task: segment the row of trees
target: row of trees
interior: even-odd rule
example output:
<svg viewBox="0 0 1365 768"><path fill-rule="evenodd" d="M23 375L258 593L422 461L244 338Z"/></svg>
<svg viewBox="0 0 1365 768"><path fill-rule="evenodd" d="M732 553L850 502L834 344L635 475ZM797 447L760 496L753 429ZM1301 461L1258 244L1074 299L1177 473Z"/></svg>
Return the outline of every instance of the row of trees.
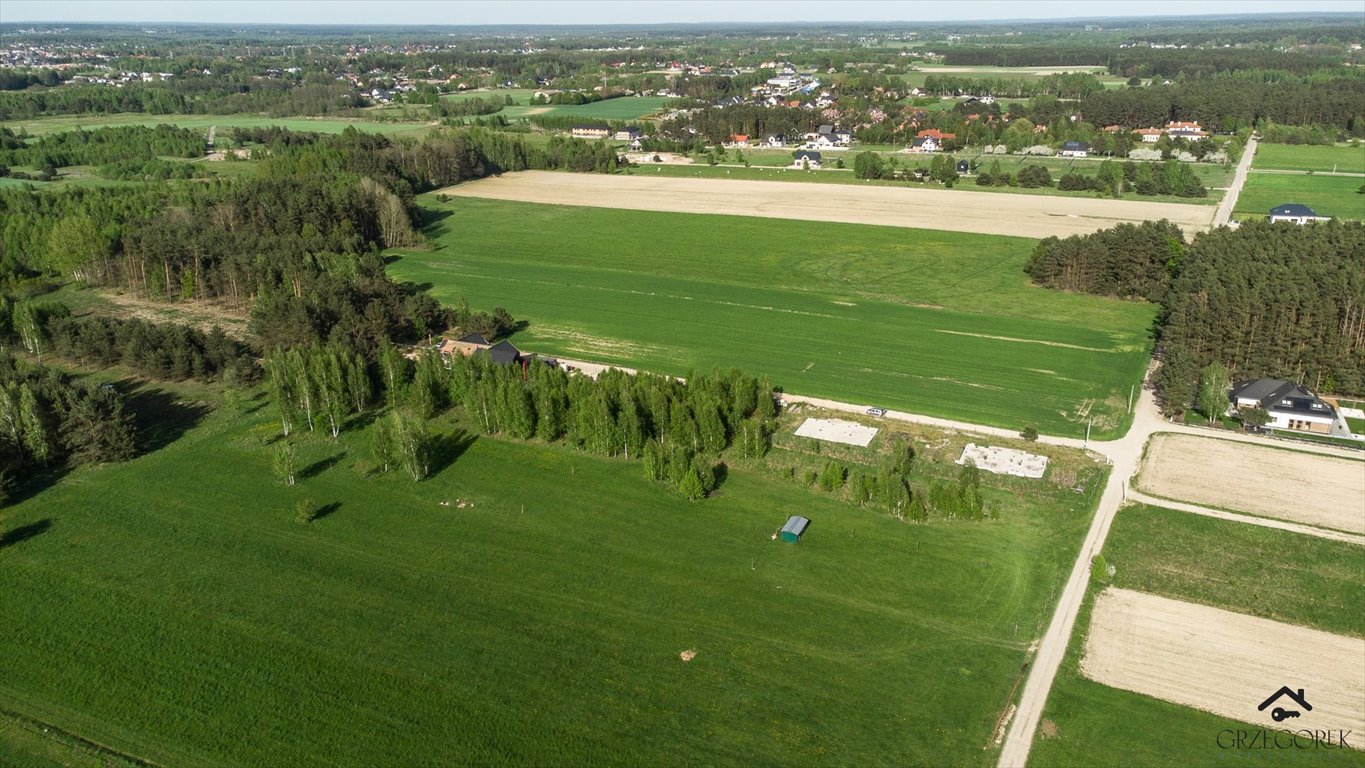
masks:
<svg viewBox="0 0 1365 768"><path fill-rule="evenodd" d="M146 377L174 381L193 379L204 381L221 379L232 383L249 384L257 378L257 369L250 351L246 345L229 337L217 326L206 332L181 324L171 323L157 324L135 319L123 319L85 315L79 317L48 311L42 328L47 344L47 352L86 364L105 367L121 363Z"/></svg>
<svg viewBox="0 0 1365 768"><path fill-rule="evenodd" d="M77 165L102 165L139 160L145 161L160 157L198 158L204 155L206 145L203 132L164 124L153 127L143 126L120 126L87 131L79 129L50 134L30 143L13 143L18 137L7 128L0 128L0 156L0 164L39 167L47 165L62 167Z"/></svg>
<svg viewBox="0 0 1365 768"><path fill-rule="evenodd" d="M1164 220L1159 222L1149 221L1138 224L1120 224L1112 228L1086 235L1076 235L1061 239L1054 237L1045 238L1036 246L1024 271L1038 284L1062 290L1125 298L1139 298L1158 303L1163 301L1173 278L1178 272L1185 253L1185 241L1179 227Z"/></svg>

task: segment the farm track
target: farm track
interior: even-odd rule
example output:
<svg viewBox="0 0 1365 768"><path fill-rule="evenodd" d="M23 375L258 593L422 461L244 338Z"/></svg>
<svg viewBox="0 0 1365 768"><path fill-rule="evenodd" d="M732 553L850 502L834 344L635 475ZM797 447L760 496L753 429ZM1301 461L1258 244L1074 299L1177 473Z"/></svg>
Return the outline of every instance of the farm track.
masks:
<svg viewBox="0 0 1365 768"><path fill-rule="evenodd" d="M983 192L748 180L573 174L539 171L524 171L443 188L437 194L548 204L689 213L733 215L877 225L1034 238L1086 234L1118 224L1160 219L1170 220L1190 236L1209 227L1211 220L1210 206L1063 197L999 194Z"/></svg>

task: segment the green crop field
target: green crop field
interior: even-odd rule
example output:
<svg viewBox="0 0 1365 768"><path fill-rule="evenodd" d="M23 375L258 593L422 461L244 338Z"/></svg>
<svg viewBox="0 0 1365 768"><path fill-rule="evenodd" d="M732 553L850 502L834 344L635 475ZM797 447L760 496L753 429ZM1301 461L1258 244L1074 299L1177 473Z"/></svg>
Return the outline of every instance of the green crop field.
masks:
<svg viewBox="0 0 1365 768"><path fill-rule="evenodd" d="M1115 571L1113 585L1353 636L1365 636L1365 619L1357 608L1365 599L1365 549L1353 545L1154 507L1136 505L1123 508L1114 520L1103 554ZM1281 750L1224 750L1217 747L1218 731L1250 727L1234 720L1096 683L1080 674L1079 665L1097 586L1092 588L1078 619L1067 657L1053 686L1028 764L1042 768L1073 766L1168 766L1172 768L1231 765L1270 766L1286 764ZM1294 764L1321 766L1365 766L1365 751L1294 751ZM1044 734L1050 722L1056 735Z"/></svg>
<svg viewBox="0 0 1365 768"><path fill-rule="evenodd" d="M302 439L300 484L290 489L272 479L269 444L278 431L271 404L255 399L205 412L217 395L196 386L162 389L143 386L131 402L159 448L129 463L82 469L43 489L23 494L4 510L0 543L0 708L159 765L428 765L456 761L487 765L994 764L989 735L1089 525L1095 499L1047 482L1003 508L999 521L907 524L753 469L732 467L715 497L693 504L643 477L640 463L598 458L557 447L467 436L449 415L438 422L435 475L418 485L398 476L369 476L368 429ZM799 546L772 542L770 534L797 509L814 522ZM44 747L19 743L0 748L0 760L39 766ZM290 507L305 497L329 510L312 525L295 523Z"/></svg>
<svg viewBox="0 0 1365 768"><path fill-rule="evenodd" d="M226 137L226 132L235 127L279 126L291 130L324 133L339 133L349 126L358 130L393 135L418 135L429 131L432 125L412 123L393 123L335 118L274 118L257 115L151 115L136 113L122 113L110 115L44 117L0 122L0 126L16 131L23 130L34 136L63 131L125 125L148 125L169 124L187 128L198 128L206 131L213 125Z"/></svg>
<svg viewBox="0 0 1365 768"><path fill-rule="evenodd" d="M1306 204L1320 215L1338 218L1360 220L1365 219L1365 195L1359 191L1365 184L1365 177L1292 174L1250 173L1237 201L1235 214L1256 217L1265 217L1270 209L1281 204L1292 202Z"/></svg>
<svg viewBox="0 0 1365 768"><path fill-rule="evenodd" d="M528 349L682 375L692 368L735 367L768 374L786 390L1013 428L1034 424L1044 432L1081 435L1092 416L1097 434L1118 434L1124 426L1130 386L1140 381L1148 354L1153 305L1048 291L1031 285L1021 271L1034 243L1024 239L844 224L542 205L460 198L445 203L426 195L431 250L403 250L390 268L396 277L427 285L436 297L451 304L465 297L473 307L503 305L530 325L513 340Z"/></svg>
<svg viewBox="0 0 1365 768"><path fill-rule="evenodd" d="M1254 169L1275 169L1322 172L1365 173L1365 146L1286 145L1282 144L1258 143L1253 163Z"/></svg>

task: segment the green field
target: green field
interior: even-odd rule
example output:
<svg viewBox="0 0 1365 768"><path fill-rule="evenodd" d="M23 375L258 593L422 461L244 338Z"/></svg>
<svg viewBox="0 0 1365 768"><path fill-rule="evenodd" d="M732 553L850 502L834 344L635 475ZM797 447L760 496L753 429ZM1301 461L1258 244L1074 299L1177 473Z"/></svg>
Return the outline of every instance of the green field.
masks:
<svg viewBox="0 0 1365 768"><path fill-rule="evenodd" d="M1293 145L1258 143L1253 163L1253 169L1274 169L1322 172L1365 173L1365 147L1342 145L1327 146L1321 145Z"/></svg>
<svg viewBox="0 0 1365 768"><path fill-rule="evenodd" d="M530 325L513 340L528 349L682 375L690 369L733 366L771 375L778 386L793 391L1014 428L1032 423L1045 432L1080 435L1091 415L1097 434L1120 434L1131 385L1142 379L1154 306L1050 291L1032 286L1021 271L1034 242L1016 238L817 222L551 206L460 198L444 203L426 195L431 251L402 251L390 268L395 277L428 286L435 297L452 304L465 297L473 307L503 305Z"/></svg>
<svg viewBox="0 0 1365 768"><path fill-rule="evenodd" d="M419 485L397 476L367 477L368 434L304 440L299 455L304 477L292 490L272 480L267 444L278 431L271 405L257 401L201 413L213 394L191 386L175 392L141 389L133 404L164 446L130 463L83 469L5 509L0 544L0 707L160 765L480 764L651 765L994 764L985 744L1088 527L1095 498L1045 483L990 522L906 524L756 471L732 468L715 497L694 505L642 477L640 465L526 443L469 437L443 419L435 475ZM797 509L815 522L800 545L774 543L769 534ZM310 526L293 522L290 505L307 496L331 511ZM42 765L43 746L18 743L0 749L16 765Z"/></svg>
<svg viewBox="0 0 1365 768"><path fill-rule="evenodd" d="M1292 174L1250 173L1236 204L1235 214L1251 217L1265 217L1272 207L1291 202L1306 204L1318 214L1335 218L1365 220L1365 195L1358 192L1365 184L1365 177Z"/></svg>
<svg viewBox="0 0 1365 768"><path fill-rule="evenodd" d="M1119 511L1103 550L1108 563L1116 567L1113 585L1355 636L1365 635L1365 619L1358 607L1365 602L1365 549L1353 545L1137 504ZM1249 727L1233 720L1093 682L1080 675L1079 664L1095 592L1093 588L1078 619L1066 661L1055 680L1043 718L1056 726L1056 736L1036 738L1030 757L1030 766L1168 766L1172 768L1229 765L1271 766L1288 764L1281 750L1221 750L1215 741L1220 730ZM1306 751L1287 756L1297 765L1365 766L1365 751Z"/></svg>
<svg viewBox="0 0 1365 768"><path fill-rule="evenodd" d="M351 125L358 130L393 135L417 136L430 130L431 124L394 123L338 118L274 118L258 115L151 115L136 113L47 117L1 122L0 126L16 131L24 130L30 135L37 136L79 128L90 129L109 126L170 124L186 128L197 128L206 131L213 125L226 137L226 132L233 127L279 126L290 130L324 133L339 133Z"/></svg>

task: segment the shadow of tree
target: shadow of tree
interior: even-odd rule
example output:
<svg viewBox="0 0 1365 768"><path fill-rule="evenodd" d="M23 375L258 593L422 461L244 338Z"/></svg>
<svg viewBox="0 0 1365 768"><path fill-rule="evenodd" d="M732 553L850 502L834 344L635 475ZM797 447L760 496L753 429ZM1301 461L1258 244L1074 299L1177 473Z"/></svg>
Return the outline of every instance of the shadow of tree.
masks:
<svg viewBox="0 0 1365 768"><path fill-rule="evenodd" d="M136 429L138 450L139 454L152 452L168 446L198 424L211 410L206 404L181 401L174 393L158 388L151 384L132 380L124 380L116 383L116 388L124 394L125 409L132 417Z"/></svg>
<svg viewBox="0 0 1365 768"><path fill-rule="evenodd" d="M434 477L450 466L478 440L477 436L460 429L452 433L434 435L431 444L431 461L429 467L429 477Z"/></svg>
<svg viewBox="0 0 1365 768"><path fill-rule="evenodd" d="M4 532L0 532L0 550L17 544L46 532L52 525L52 520L48 518Z"/></svg>
<svg viewBox="0 0 1365 768"><path fill-rule="evenodd" d="M314 521L322 519L332 514L341 508L343 502L337 501L322 506L318 508L313 518Z"/></svg>
<svg viewBox="0 0 1365 768"><path fill-rule="evenodd" d="M297 479L301 480L315 477L339 463L346 455L345 451L318 461L302 469L296 473Z"/></svg>

